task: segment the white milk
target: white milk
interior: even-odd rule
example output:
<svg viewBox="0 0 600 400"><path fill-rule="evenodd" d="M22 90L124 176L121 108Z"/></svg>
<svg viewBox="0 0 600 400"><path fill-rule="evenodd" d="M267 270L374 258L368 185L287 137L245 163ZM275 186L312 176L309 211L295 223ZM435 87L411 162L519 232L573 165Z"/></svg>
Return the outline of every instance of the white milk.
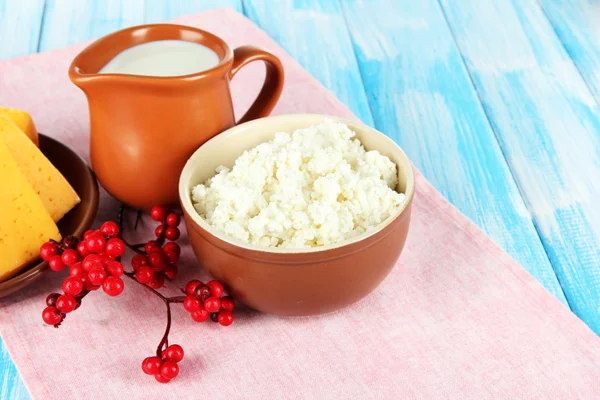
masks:
<svg viewBox="0 0 600 400"><path fill-rule="evenodd" d="M122 51L104 66L98 73L114 73L151 76L178 76L192 74L207 70L219 64L219 57L213 50L203 45L191 42L178 40L162 40L141 44Z"/></svg>

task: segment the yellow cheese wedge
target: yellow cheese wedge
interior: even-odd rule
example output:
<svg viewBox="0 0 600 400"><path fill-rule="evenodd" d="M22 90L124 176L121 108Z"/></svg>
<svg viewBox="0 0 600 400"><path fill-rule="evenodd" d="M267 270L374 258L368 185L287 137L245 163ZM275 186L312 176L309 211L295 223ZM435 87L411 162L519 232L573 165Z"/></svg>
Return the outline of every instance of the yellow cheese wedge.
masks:
<svg viewBox="0 0 600 400"><path fill-rule="evenodd" d="M35 145L39 147L39 142L38 133L34 123L31 117L27 112L20 110L12 108L8 108L0 106L0 115L7 117L9 119L27 135Z"/></svg>
<svg viewBox="0 0 600 400"><path fill-rule="evenodd" d="M61 237L58 228L46 210L40 198L35 192L26 178L21 172L14 158L6 145L0 140L0 211L0 262L0 282L9 278L39 256L39 247L50 239L60 241Z"/></svg>
<svg viewBox="0 0 600 400"><path fill-rule="evenodd" d="M47 211L55 222L59 221L64 215L80 202L80 198L67 181L42 153L15 124L5 117L0 116L0 140L5 143L15 161L33 189L39 196Z"/></svg>

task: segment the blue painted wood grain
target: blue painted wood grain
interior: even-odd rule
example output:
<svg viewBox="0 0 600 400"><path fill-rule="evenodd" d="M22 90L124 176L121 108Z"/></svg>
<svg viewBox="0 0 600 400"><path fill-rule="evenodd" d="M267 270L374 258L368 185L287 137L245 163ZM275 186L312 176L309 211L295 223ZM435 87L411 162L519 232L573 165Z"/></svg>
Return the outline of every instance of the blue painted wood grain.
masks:
<svg viewBox="0 0 600 400"><path fill-rule="evenodd" d="M263 0L244 0L244 13L273 38L306 69L350 108L350 110L366 124L373 126L373 120L353 49L340 4L336 1L306 0L298 0L267 2Z"/></svg>
<svg viewBox="0 0 600 400"><path fill-rule="evenodd" d="M600 194L600 110L595 100L537 2L532 0L463 0L461 7L456 7L452 0L441 0L447 18L501 146L532 215L536 226L572 310L596 332L600 335L600 209L597 204Z"/></svg>
<svg viewBox="0 0 600 400"><path fill-rule="evenodd" d="M539 0L548 18L556 31L569 55L579 70L596 99L597 103L600 103L600 2L596 0L571 0L566 2L562 0Z"/></svg>
<svg viewBox="0 0 600 400"><path fill-rule="evenodd" d="M33 0L11 1L0 1L0 59L6 59L25 55L37 52L40 33L40 29L44 7L44 0Z"/></svg>
<svg viewBox="0 0 600 400"><path fill-rule="evenodd" d="M242 9L240 0L180 1L140 0L113 0L88 2L77 0L47 0L44 21L41 34L40 51L63 47L87 40L95 39L114 31L135 25L160 22L183 15L196 13L212 9L224 7L231 7L240 11Z"/></svg>
<svg viewBox="0 0 600 400"><path fill-rule="evenodd" d="M207 10L226 7L230 7L242 13L242 0L197 0L193 1L187 0L173 0L169 1L157 0L146 0L145 7L145 23L152 23L161 22L181 16L195 14Z"/></svg>
<svg viewBox="0 0 600 400"><path fill-rule="evenodd" d="M376 127L400 144L415 164L438 190L466 215L482 228L553 294L565 303L564 296L532 222L531 216L524 203L474 89L438 3L434 0L418 1L402 0L392 3L384 1L344 2L344 10L354 44Z"/></svg>

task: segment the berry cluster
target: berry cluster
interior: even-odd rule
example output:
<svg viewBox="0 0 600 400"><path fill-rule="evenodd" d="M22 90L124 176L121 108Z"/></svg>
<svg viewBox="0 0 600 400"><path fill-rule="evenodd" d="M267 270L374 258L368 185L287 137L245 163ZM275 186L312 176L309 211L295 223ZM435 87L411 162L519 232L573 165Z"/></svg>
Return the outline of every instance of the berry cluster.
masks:
<svg viewBox="0 0 600 400"><path fill-rule="evenodd" d="M233 298L229 296L223 296L224 292L223 284L215 280L210 281L205 284L198 280L193 280L188 282L184 290L186 296L183 303L186 311L190 312L192 319L197 322L204 322L210 318L212 321L217 322L223 326L228 326L232 324L234 320L233 310L235 305Z"/></svg>
<svg viewBox="0 0 600 400"><path fill-rule="evenodd" d="M230 326L234 320L232 311L235 305L233 298L224 295L223 285L215 280L205 283L195 280L189 281L183 291L187 296L165 297L156 290L163 286L166 279L174 279L177 273L176 264L179 260L181 249L174 241L179 238L180 215L158 206L152 208L150 214L152 219L160 223L155 230L156 238L142 244L132 245L122 238L123 207L119 215L119 223L109 221L102 224L99 230L91 230L85 233L81 242L75 236L67 236L60 243L53 241L43 244L40 249L41 257L46 260L53 271L59 271L69 266L69 275L62 283L63 294L55 293L48 295L42 317L45 323L58 327L67 314L78 308L86 295L102 287L104 292L112 297L122 293L124 289L123 276L143 285L164 301L167 307L167 323L164 335L157 348L155 356L147 357L142 364L142 369L146 374L153 375L158 382L166 383L177 376L179 372L178 363L184 358L184 351L180 345L168 345L168 339L171 323L171 304L182 303L194 321L203 322L209 319L224 326ZM121 259L126 246L137 253L131 260L132 271L125 271Z"/></svg>
<svg viewBox="0 0 600 400"><path fill-rule="evenodd" d="M124 272L124 267L118 260L125 250L125 243L118 237L119 229L115 222L109 221L103 224L99 230L90 230L85 233L81 242L74 236L65 237L60 244L51 240L40 247L40 256L48 262L49 268L55 271L60 271L69 266L69 275L62 283L63 294L51 293L46 300L47 305L42 314L43 319L47 324L58 326L64 319L66 315L79 307L82 298L90 292L102 288L105 293L110 296L117 296L124 291L124 283L121 277Z"/></svg>
<svg viewBox="0 0 600 400"><path fill-rule="evenodd" d="M135 248L138 254L132 258L131 263L135 273L135 279L139 282L148 286L154 289L158 289L164 285L165 278L170 280L174 279L177 273L177 268L176 264L179 259L181 250L179 246L172 241L177 240L181 234L177 226L180 224L180 216L172 212L168 212L164 207L156 206L151 209L150 215L152 219L161 223L155 230L156 240L150 240L143 245L143 250ZM172 242L164 243L166 239Z"/></svg>
<svg viewBox="0 0 600 400"><path fill-rule="evenodd" d="M166 383L177 376L179 372L179 368L178 363L183 359L184 355L183 349L180 345L174 344L169 346L161 352L161 356L153 356L145 358L142 363L142 368L143 372L149 375L153 375L158 382L162 383Z"/></svg>

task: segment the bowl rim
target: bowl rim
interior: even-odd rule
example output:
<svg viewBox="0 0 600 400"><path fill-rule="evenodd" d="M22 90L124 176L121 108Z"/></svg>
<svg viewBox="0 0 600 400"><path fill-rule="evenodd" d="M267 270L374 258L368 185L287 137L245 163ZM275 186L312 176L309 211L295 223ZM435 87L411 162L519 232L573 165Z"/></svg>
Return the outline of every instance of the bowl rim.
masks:
<svg viewBox="0 0 600 400"><path fill-rule="evenodd" d="M379 233L401 216L411 204L414 196L415 188L415 177L413 165L405 153L391 138L379 131L359 121L330 115L305 113L303 114L287 114L260 118L234 126L218 134L200 146L187 160L180 176L179 185L179 196L181 207L191 220L206 232L215 238L230 245L249 251L253 251L266 254L308 254L324 252L359 243ZM202 147L214 141L221 140L240 131L271 123L297 122L303 120L308 120L307 127L323 121L327 119L348 125L352 130L358 129L369 134L380 136L397 153L405 165L403 169L406 180L405 200L398 210L375 228L349 239L332 244L317 247L299 248L261 247L257 245L249 244L228 236L207 223L194 208L191 198L191 189L189 179L196 165L195 161Z"/></svg>

